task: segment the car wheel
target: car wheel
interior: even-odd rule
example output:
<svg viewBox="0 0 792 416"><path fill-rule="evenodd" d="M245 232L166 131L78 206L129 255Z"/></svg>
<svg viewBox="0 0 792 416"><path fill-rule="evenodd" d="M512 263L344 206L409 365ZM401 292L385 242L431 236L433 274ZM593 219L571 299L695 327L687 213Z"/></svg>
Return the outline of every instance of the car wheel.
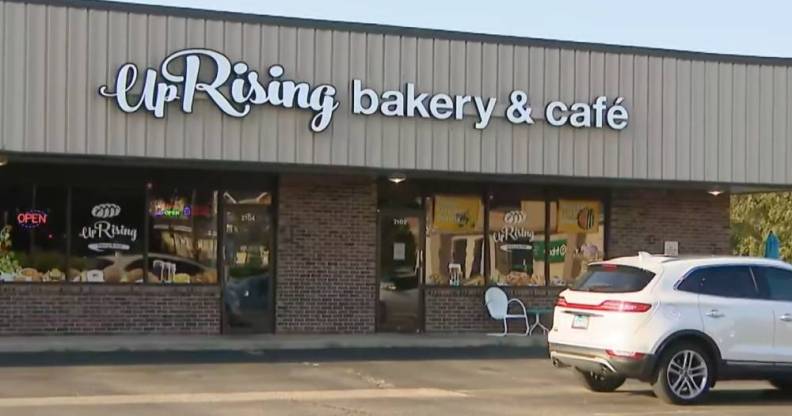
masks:
<svg viewBox="0 0 792 416"><path fill-rule="evenodd" d="M625 377L614 374L605 374L575 369L575 373L580 381L588 390L595 392L613 392L625 383Z"/></svg>
<svg viewBox="0 0 792 416"><path fill-rule="evenodd" d="M709 392L713 381L713 367L708 354L703 348L695 344L687 343L682 343L672 346L662 354L657 370L653 387L656 396L667 403L685 405L697 403L704 399Z"/></svg>
<svg viewBox="0 0 792 416"><path fill-rule="evenodd" d="M792 377L788 378L784 378L774 379L770 380L771 385L778 389L782 391L788 392L792 392Z"/></svg>

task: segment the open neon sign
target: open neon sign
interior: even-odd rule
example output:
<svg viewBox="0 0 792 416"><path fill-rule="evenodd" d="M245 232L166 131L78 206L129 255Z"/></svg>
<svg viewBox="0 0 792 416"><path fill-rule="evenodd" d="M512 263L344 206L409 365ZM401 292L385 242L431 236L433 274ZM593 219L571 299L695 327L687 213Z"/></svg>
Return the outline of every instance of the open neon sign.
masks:
<svg viewBox="0 0 792 416"><path fill-rule="evenodd" d="M150 211L152 216L156 218L173 219L188 219L191 217L209 217L213 216L211 206L201 205L183 205L176 203L172 204L158 201L153 206Z"/></svg>
<svg viewBox="0 0 792 416"><path fill-rule="evenodd" d="M154 216L158 218L190 218L192 214L190 206L186 206L182 208L159 208L154 212Z"/></svg>
<svg viewBox="0 0 792 416"><path fill-rule="evenodd" d="M42 211L38 210L29 210L19 213L17 216L17 223L21 226L28 229L32 229L37 228L41 225L46 224L48 219L48 214Z"/></svg>

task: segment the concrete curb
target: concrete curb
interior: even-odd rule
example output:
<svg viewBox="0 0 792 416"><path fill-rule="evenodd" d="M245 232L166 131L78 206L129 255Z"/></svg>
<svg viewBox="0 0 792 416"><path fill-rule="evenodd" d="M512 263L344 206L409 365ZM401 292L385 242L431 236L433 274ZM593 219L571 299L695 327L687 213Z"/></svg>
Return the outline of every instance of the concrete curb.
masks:
<svg viewBox="0 0 792 416"><path fill-rule="evenodd" d="M548 358L546 346L513 347L509 346L456 347L455 348L435 347L340 348L304 349L217 350L198 350L188 351L166 350L123 350L96 352L88 351L5 352L0 354L0 367L51 366L107 365L134 365L216 363L248 363L299 362L366 361L432 360L479 359L527 359Z"/></svg>
<svg viewBox="0 0 792 416"><path fill-rule="evenodd" d="M0 337L0 354L13 353L84 352L149 351L180 351L189 352L218 350L241 351L272 350L313 350L358 348L369 349L394 348L450 348L505 347L534 347L546 345L546 338L541 336L524 337L520 336L499 337L482 334L452 334L412 335L390 334L346 335L279 335L242 336L224 335L199 336L181 335L147 336L121 335L95 336L22 336Z"/></svg>
<svg viewBox="0 0 792 416"><path fill-rule="evenodd" d="M540 336L524 337L520 336L496 337L479 334L420 334L308 335L272 334L245 336L191 336L175 335L153 336L25 336L0 338L0 366L132 364L267 362L312 362L323 361L452 359L521 358L547 357L546 337Z"/></svg>

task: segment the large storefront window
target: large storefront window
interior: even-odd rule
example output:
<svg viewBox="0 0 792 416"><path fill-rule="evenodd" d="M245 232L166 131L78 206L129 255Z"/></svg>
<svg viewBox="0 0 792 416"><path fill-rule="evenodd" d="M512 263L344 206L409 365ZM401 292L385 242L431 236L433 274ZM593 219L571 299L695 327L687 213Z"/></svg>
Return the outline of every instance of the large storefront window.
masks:
<svg viewBox="0 0 792 416"><path fill-rule="evenodd" d="M588 264L604 259L604 234L605 226L603 205L600 199L559 199L551 202L551 211L552 215L550 227L552 231L550 251L550 285L569 285L587 269Z"/></svg>
<svg viewBox="0 0 792 416"><path fill-rule="evenodd" d="M149 230L148 283L203 284L217 284L217 192L188 189L165 189L152 191L149 197Z"/></svg>
<svg viewBox="0 0 792 416"><path fill-rule="evenodd" d="M143 255L144 222L143 211L145 200L142 188L134 190L90 188L75 188L72 192L72 255L69 262L69 280L75 282L106 283L144 283Z"/></svg>
<svg viewBox="0 0 792 416"><path fill-rule="evenodd" d="M19 185L3 187L0 193L0 282L67 282L124 284L139 283L177 283L218 284L217 192L173 189L151 192L148 197L143 186L121 189L115 188Z"/></svg>
<svg viewBox="0 0 792 416"><path fill-rule="evenodd" d="M0 189L0 213L3 225L0 231L0 282L60 282L65 280L66 250L66 189L53 187L13 186Z"/></svg>
<svg viewBox="0 0 792 416"><path fill-rule="evenodd" d="M504 286L545 286L545 203L544 199L522 199L497 196L492 202L489 212L489 242L490 264L489 278L492 284Z"/></svg>
<svg viewBox="0 0 792 416"><path fill-rule="evenodd" d="M484 265L484 208L481 197L476 195L437 195L427 200L427 228L426 245L427 259L426 263L427 284L443 286L481 286L486 284Z"/></svg>
<svg viewBox="0 0 792 416"><path fill-rule="evenodd" d="M421 209L426 213L425 242L419 263L423 266L423 278L426 286L470 286L491 285L517 287L567 286L573 283L586 269L590 263L605 259L605 198L602 193L592 190L582 191L519 185L499 184L484 185L460 184L455 185L456 194L442 193L443 184L428 182L415 182L405 186L385 182L380 185L379 204L380 209ZM381 253L391 253L392 247L381 247ZM384 268L388 262L381 262Z"/></svg>

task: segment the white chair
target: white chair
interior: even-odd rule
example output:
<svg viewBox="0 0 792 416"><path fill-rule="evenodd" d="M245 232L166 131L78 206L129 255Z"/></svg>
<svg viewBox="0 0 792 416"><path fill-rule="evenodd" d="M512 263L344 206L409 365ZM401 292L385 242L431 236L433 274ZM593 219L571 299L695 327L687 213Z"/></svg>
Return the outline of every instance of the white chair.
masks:
<svg viewBox="0 0 792 416"><path fill-rule="evenodd" d="M487 334L491 336L504 336L509 335L507 323L507 319L521 319L525 321L526 329L524 334L514 334L529 336L531 328L529 322L525 305L518 299L509 299L505 291L498 287L490 287L485 293L485 304L492 319L503 321L503 333L493 334ZM508 310L512 303L517 304L520 308L517 314L510 314Z"/></svg>

